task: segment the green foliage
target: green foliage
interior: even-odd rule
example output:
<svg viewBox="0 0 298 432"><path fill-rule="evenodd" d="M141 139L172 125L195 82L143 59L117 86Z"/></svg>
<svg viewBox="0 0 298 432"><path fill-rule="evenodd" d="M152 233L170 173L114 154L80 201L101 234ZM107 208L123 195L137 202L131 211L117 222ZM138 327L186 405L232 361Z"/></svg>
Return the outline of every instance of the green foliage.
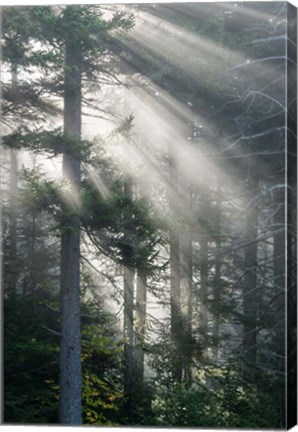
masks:
<svg viewBox="0 0 298 432"><path fill-rule="evenodd" d="M149 356L149 364L156 373L158 384L167 388L173 384L174 384L176 379L175 374L177 367L182 360L187 361L191 359L191 364L194 359L197 361L202 359L203 345L190 336L185 331L184 323L180 322L177 326L179 335L174 343L169 332L164 330L163 336L158 341L147 348Z"/></svg>
<svg viewBox="0 0 298 432"><path fill-rule="evenodd" d="M121 380L119 359L121 358L121 348L115 344L111 336L107 336L112 330L106 331L107 325L111 318L106 318L103 328L99 326L94 319L92 324L87 324L83 325L82 338L82 357L83 379L83 411L84 423L101 425L111 424L115 423L121 409L123 402L122 380ZM97 319L100 319L99 313L97 311Z"/></svg>
<svg viewBox="0 0 298 432"><path fill-rule="evenodd" d="M48 331L47 327L57 331L57 315L49 309L43 306L43 296L33 298L20 296L12 299L6 298L4 304L4 314L5 318L4 333L4 423L56 423L58 419L58 381L58 364L59 348L57 336Z"/></svg>
<svg viewBox="0 0 298 432"><path fill-rule="evenodd" d="M82 220L85 228L91 237L102 252L112 257L115 261L128 266L145 270L149 272L161 267L156 264L156 259L158 255L158 245L163 241L158 231L158 222L151 217L151 210L147 201L143 199L133 201L124 194L121 182L117 181L113 182L110 188L110 193L108 197L104 197L93 184L87 181L83 181L82 185L83 203L83 209Z"/></svg>
<svg viewBox="0 0 298 432"><path fill-rule="evenodd" d="M4 8L2 29L3 47L3 57L5 61L24 66L33 65L43 67L54 70L63 66L63 53L61 49L65 43L66 38L74 44L81 44L85 67L89 68L98 61L99 54L106 53L111 44L108 34L119 29L128 30L132 28L134 24L133 17L117 10L109 20L105 18L100 7L93 5L86 5L82 6L58 7L45 6L39 7L35 6L13 8L9 7ZM32 41L39 41L41 44L39 50L33 49Z"/></svg>
<svg viewBox="0 0 298 432"><path fill-rule="evenodd" d="M2 13L3 21L1 30L2 42L2 48L1 53L4 66L17 74L17 82L7 83L5 76L3 88L3 114L4 120L10 128L22 123L28 125L29 120L35 124L47 121L50 115L56 115L59 111L52 100L48 96L49 89L54 90L54 86L58 87L61 82L61 75L58 71L63 69L63 52L50 44L50 33L53 29L56 15L52 7L4 7ZM50 74L56 67L56 75ZM30 76L30 84L27 80Z"/></svg>
<svg viewBox="0 0 298 432"><path fill-rule="evenodd" d="M89 56L93 57L93 62L98 54L104 52L107 48L107 34L108 32L122 28L127 30L133 27L133 16L126 17L125 13L117 11L113 14L112 18L108 20L103 17L103 13L98 5L85 5L83 6L78 6L64 7L57 23L57 30L56 37L62 41L64 41L66 36L74 44L80 44L84 57Z"/></svg>
<svg viewBox="0 0 298 432"><path fill-rule="evenodd" d="M35 58L34 64L38 66L45 65L45 61L50 59L51 54L46 52L44 44L38 51L33 52L32 41L37 40L47 44L47 39L45 22L47 22L48 31L53 25L56 19L53 8L47 7L33 6L35 7L7 7L3 8L2 28L3 50L2 52L3 60L16 65L21 65L25 67L30 65L33 58ZM46 53L47 57L43 57ZM55 61L58 59L55 56Z"/></svg>
<svg viewBox="0 0 298 432"><path fill-rule="evenodd" d="M9 297L5 299L4 306L5 321L4 332L4 423L44 424L59 423L59 385L58 381L59 373L59 325L58 292L54 293L44 291L25 298L22 294L13 298ZM83 381L83 410L84 424L111 425L121 421L123 414L123 393L120 361L121 357L121 347L114 342L115 334L111 318L91 303L87 304L83 302L82 309L84 317L82 321L82 358Z"/></svg>
<svg viewBox="0 0 298 432"><path fill-rule="evenodd" d="M158 421L158 425L168 426L185 427L190 425L193 427L215 427L219 424L216 421L215 401L213 397L207 393L198 389L190 388L174 382L169 388L163 388L158 390L155 398L152 403L154 413Z"/></svg>
<svg viewBox="0 0 298 432"><path fill-rule="evenodd" d="M219 406L219 410L223 423L225 427L262 428L275 428L279 427L278 422L278 403L272 393L268 392L266 386L262 389L256 384L250 383L242 373L236 370L225 368L215 381L216 392Z"/></svg>
<svg viewBox="0 0 298 432"><path fill-rule="evenodd" d="M12 148L17 150L26 149L38 154L45 152L49 153L51 156L55 156L59 154L69 154L83 161L90 161L92 142L85 140L79 140L64 133L60 128L55 129L57 130L51 131L34 132L24 131L17 131L9 135L3 136L3 144L5 147Z"/></svg>
<svg viewBox="0 0 298 432"><path fill-rule="evenodd" d="M56 181L42 179L42 174L35 169L29 169L23 168L20 174L20 178L26 182L26 187L24 188L20 198L19 206L28 211L37 213L46 212L51 214L56 213L61 203L61 191Z"/></svg>
<svg viewBox="0 0 298 432"><path fill-rule="evenodd" d="M219 377L211 378L213 382L213 386L203 386L199 383L190 387L176 382L156 389L155 398L152 403L153 411L159 425L166 426L186 427L189 426L195 427L254 428L278 428L278 419L276 402L272 396L266 392L244 381L237 372L227 371L222 371Z"/></svg>

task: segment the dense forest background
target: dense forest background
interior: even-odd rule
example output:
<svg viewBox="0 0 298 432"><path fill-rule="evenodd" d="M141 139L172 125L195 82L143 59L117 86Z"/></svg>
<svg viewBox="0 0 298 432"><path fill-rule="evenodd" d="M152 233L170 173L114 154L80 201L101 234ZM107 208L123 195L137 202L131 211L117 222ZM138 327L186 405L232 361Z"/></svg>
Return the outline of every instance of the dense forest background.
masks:
<svg viewBox="0 0 298 432"><path fill-rule="evenodd" d="M4 387L4 423L225 427L250 428L284 428L295 423L296 351L296 74L296 8L285 2L238 2L234 3L194 3L18 7L2 7L2 142L1 165L4 337L3 359ZM286 392L292 396L286 405Z"/></svg>

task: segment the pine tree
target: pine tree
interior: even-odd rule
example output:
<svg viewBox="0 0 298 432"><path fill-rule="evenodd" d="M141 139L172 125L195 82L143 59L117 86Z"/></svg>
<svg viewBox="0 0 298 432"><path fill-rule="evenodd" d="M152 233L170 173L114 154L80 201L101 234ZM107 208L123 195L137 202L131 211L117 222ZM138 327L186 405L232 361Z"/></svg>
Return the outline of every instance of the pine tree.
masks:
<svg viewBox="0 0 298 432"><path fill-rule="evenodd" d="M104 52L104 46L111 47L111 41L107 33L116 28L124 27L129 28L132 23L130 18L126 18L120 13L116 13L110 21L104 21L97 7L73 7L59 8L56 12L50 8L30 8L24 12L26 17L35 16L37 24L33 29L33 37L43 42L50 51L41 51L37 64L57 74L58 80L44 83L45 87L50 86L53 94L64 96L64 128L63 135L55 132L52 140L51 130L31 135L25 123L25 134L21 133L12 145L19 147L24 146L30 148L36 143L35 151L42 151L44 144L49 152L63 153L63 173L70 184L70 197L71 205L67 205L63 216L61 246L61 320L62 330L60 376L61 408L61 423L66 424L81 424L81 370L80 347L80 217L77 205L80 187L80 156L81 111L82 73L93 75L98 69L97 57ZM20 34L20 38L15 41L10 37L19 21L7 19L7 27L6 50L8 58L13 53L16 46L22 54L26 52L26 45L32 35L30 28L26 27L27 33ZM60 49L64 51L64 64L58 53ZM27 60L31 66L35 57L34 53ZM64 69L61 92L60 78ZM58 139L62 145L57 147ZM87 27L91 34L85 32Z"/></svg>

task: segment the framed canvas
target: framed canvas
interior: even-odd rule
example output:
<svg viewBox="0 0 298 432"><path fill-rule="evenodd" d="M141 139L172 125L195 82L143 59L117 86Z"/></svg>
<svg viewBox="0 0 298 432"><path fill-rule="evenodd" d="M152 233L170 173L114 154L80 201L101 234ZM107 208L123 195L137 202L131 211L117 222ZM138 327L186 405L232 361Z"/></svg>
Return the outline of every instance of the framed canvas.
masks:
<svg viewBox="0 0 298 432"><path fill-rule="evenodd" d="M288 429L297 424L297 185L297 9L290 3L282 1L140 3L7 5L2 7L1 185L3 346L3 400L2 421L4 425L47 425L219 429Z"/></svg>

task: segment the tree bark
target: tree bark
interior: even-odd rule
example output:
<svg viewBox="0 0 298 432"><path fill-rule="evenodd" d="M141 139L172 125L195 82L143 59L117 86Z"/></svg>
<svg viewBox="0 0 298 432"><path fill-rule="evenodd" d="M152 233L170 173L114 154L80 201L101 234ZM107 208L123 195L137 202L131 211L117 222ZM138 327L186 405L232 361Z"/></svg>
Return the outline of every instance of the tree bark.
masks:
<svg viewBox="0 0 298 432"><path fill-rule="evenodd" d="M63 157L63 176L69 180L71 190L70 195L71 204L68 208L69 213L62 228L61 247L61 329L60 364L60 424L78 425L82 424L82 413L81 390L82 385L81 370L81 358L80 299L80 220L78 204L78 194L80 187L81 175L79 158L71 154L65 153ZM64 111L64 133L75 140L79 140L81 136L81 57L79 45L67 39L65 49L65 74Z"/></svg>
<svg viewBox="0 0 298 432"><path fill-rule="evenodd" d="M136 315L135 326L137 341L135 352L136 378L136 383L138 388L142 388L144 381L144 342L146 330L146 313L147 291L147 279L146 274L143 270L139 270L137 276L136 306Z"/></svg>
<svg viewBox="0 0 298 432"><path fill-rule="evenodd" d="M208 242L207 231L202 236L200 242L200 311L199 315L200 321L200 331L204 341L207 342L208 321L207 312L207 308L206 301L207 303L208 283Z"/></svg>
<svg viewBox="0 0 298 432"><path fill-rule="evenodd" d="M133 310L134 288L134 282L135 274L134 269L125 266L124 273L124 338L125 342L124 347L124 390L127 401L126 410L129 417L132 415L132 399L134 376L134 323Z"/></svg>
<svg viewBox="0 0 298 432"><path fill-rule="evenodd" d="M11 262L10 271L11 271L10 278L10 287L12 296L16 297L15 296L17 293L17 289L18 271L13 267L17 261L17 203L18 181L18 167L17 154L16 150L12 149L10 151L10 224L9 228L10 240L10 264ZM17 89L18 84L17 71L17 65L13 65L11 70L12 76L12 87L13 91Z"/></svg>
<svg viewBox="0 0 298 432"><path fill-rule="evenodd" d="M180 181L180 185L182 192L182 201L185 229L184 229L180 239L180 293L181 315L183 330L183 334L181 343L182 349L182 358L183 380L187 385L191 385L192 379L192 359L193 355L192 332L192 321L193 315L192 304L193 298L192 294L193 286L192 249L192 240L193 204L192 199L193 193L192 186L185 178L184 181Z"/></svg>
<svg viewBox="0 0 298 432"><path fill-rule="evenodd" d="M220 301L221 277L221 259L220 255L221 241L221 188L222 187L218 186L217 191L216 214L215 218L216 232L216 238L215 242L216 254L215 268L214 283L214 300L215 310L218 306ZM216 362L218 359L219 335L219 320L218 313L214 313L213 318L213 335L214 345L213 354Z"/></svg>
<svg viewBox="0 0 298 432"><path fill-rule="evenodd" d="M17 292L18 271L13 267L17 262L17 198L18 168L17 155L16 151L12 149L10 152L10 222L9 226L10 248L10 292L13 297L16 297Z"/></svg>
<svg viewBox="0 0 298 432"><path fill-rule="evenodd" d="M183 344L182 358L183 374L183 379L186 384L190 386L192 379L192 372L191 368L192 362L192 243L190 226L181 239L181 275L180 279L181 301L181 315L183 327L183 339L180 343Z"/></svg>
<svg viewBox="0 0 298 432"><path fill-rule="evenodd" d="M178 382L181 382L182 378L182 353L180 348L183 335L181 315L181 302L180 279L180 241L177 227L173 226L170 233L170 297L171 319L171 335L174 346L174 350L175 358L173 366L173 379ZM172 151L169 160L170 185L171 189L169 192L169 204L174 226L178 210L177 201L179 194L179 183L177 161Z"/></svg>
<svg viewBox="0 0 298 432"><path fill-rule="evenodd" d="M134 381L134 312L134 296L135 274L135 269L127 265L124 268L124 339L124 390L127 400L126 405L126 412L130 420L133 414L132 400ZM132 200L133 194L132 179L127 176L124 182L124 195Z"/></svg>
<svg viewBox="0 0 298 432"><path fill-rule="evenodd" d="M180 348L183 333L182 331L181 318L180 295L180 260L179 256L180 252L180 246L179 235L176 233L172 233L172 237L170 241L170 270L171 274L170 279L171 286L170 290L171 318L171 334L174 345L175 353L175 359L173 367L173 377L176 381L181 382L182 378L182 354Z"/></svg>

